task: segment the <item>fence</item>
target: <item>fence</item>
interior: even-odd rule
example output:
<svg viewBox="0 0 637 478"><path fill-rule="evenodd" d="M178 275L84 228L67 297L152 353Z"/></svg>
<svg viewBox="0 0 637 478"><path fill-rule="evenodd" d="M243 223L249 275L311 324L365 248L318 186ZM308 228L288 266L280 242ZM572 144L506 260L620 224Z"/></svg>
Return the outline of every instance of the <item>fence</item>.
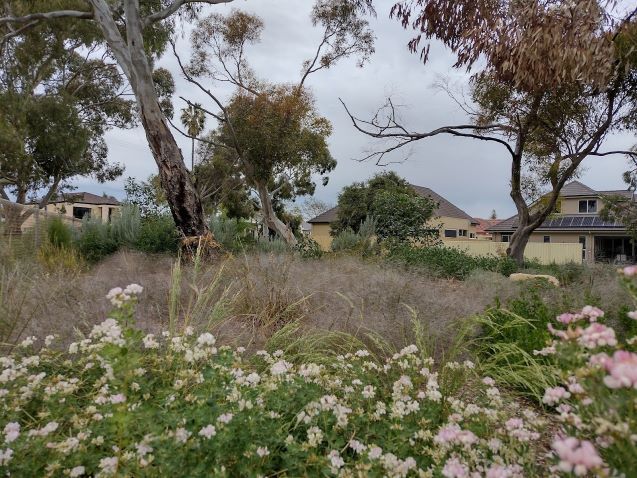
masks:
<svg viewBox="0 0 637 478"><path fill-rule="evenodd" d="M542 264L549 264L582 263L582 245L578 243L539 243L529 242L524 253L525 259L538 261ZM476 256L483 255L505 255L508 243L487 241L472 240L474 241L444 241L445 246L464 250L467 254Z"/></svg>
<svg viewBox="0 0 637 478"><path fill-rule="evenodd" d="M48 224L53 219L60 219L70 226L77 227L81 226L81 220L70 216L41 209L33 205L24 205L0 199L0 257L7 257L20 258L35 254L40 245L46 240Z"/></svg>

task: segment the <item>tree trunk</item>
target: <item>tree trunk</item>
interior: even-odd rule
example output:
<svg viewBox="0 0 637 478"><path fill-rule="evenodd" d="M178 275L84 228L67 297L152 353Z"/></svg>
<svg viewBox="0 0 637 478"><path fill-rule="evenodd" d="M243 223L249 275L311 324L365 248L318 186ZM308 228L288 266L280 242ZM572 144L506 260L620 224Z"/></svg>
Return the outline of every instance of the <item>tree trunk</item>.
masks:
<svg viewBox="0 0 637 478"><path fill-rule="evenodd" d="M191 150L191 171L194 171L194 163L195 145L195 141L196 140L192 139Z"/></svg>
<svg viewBox="0 0 637 478"><path fill-rule="evenodd" d="M266 229L270 229L274 231L289 245L296 245L297 241L291 229L278 218L273 208L269 192L265 183L257 183L257 190L261 204L261 211ZM267 235L267 230L264 230L264 235Z"/></svg>
<svg viewBox="0 0 637 478"><path fill-rule="evenodd" d="M524 252L530 238L532 231L532 229L518 225L518 228L511 237L509 246L507 249L507 255L514 260L518 265L522 266L524 262Z"/></svg>
<svg viewBox="0 0 637 478"><path fill-rule="evenodd" d="M105 39L132 87L139 109L141 119L151 151L159 170L160 181L176 225L185 237L209 236L210 232L205 221L203 210L199 196L193 184L191 176L185 165L183 156L168 126L167 121L160 107L152 76L152 69L144 46L142 33L143 26L139 10L139 0L128 0L123 3L126 19L126 40L122 35L113 18L111 9L105 0L89 0L93 7L96 22L102 31Z"/></svg>

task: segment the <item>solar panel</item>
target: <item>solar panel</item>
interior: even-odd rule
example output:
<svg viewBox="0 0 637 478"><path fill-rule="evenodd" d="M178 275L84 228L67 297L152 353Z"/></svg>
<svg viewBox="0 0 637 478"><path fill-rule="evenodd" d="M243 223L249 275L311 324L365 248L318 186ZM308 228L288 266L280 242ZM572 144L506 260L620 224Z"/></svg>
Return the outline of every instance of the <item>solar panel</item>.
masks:
<svg viewBox="0 0 637 478"><path fill-rule="evenodd" d="M583 220L582 225L585 226L590 226L593 224L593 220L596 218L592 216L590 217L584 217Z"/></svg>

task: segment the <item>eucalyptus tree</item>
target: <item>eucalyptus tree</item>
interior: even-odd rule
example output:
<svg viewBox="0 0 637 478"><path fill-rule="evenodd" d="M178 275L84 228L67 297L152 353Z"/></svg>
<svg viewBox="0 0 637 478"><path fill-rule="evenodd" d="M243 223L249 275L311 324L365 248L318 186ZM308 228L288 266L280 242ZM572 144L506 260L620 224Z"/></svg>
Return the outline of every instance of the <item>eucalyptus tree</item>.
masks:
<svg viewBox="0 0 637 478"><path fill-rule="evenodd" d="M615 132L635 129L637 116L637 9L623 10L623 3L610 0L542 0L538 1L480 0L406 0L396 3L391 12L406 28L415 30L415 36L407 46L427 63L430 53L428 40L439 40L455 54L454 68L472 71L470 98L457 97L449 90L470 119L464 124L448 125L429 131L416 131L401 122L391 99L372 119L360 119L348 111L355 128L383 143L368 157L384 163L386 156L411 143L443 134L489 142L502 146L510 160L510 193L517 210L518 223L506 252L518 262L522 262L524 250L531 234L555 209L562 188L566 182L577 174L583 161L589 157L617 154L636 155L631 149L609 150L604 148L608 136Z"/></svg>
<svg viewBox="0 0 637 478"><path fill-rule="evenodd" d="M66 186L67 181L76 176L91 176L101 182L113 179L122 173L122 165L108 162L104 134L110 127L128 127L134 125L134 102L125 97L126 85L117 68L103 55L96 55L98 31L70 22L55 28L49 24L41 24L26 30L20 37L11 37L3 44L3 54L0 58L0 198L22 205L44 190L35 203L42 209L53 196ZM20 234L22 225L35 210L5 204L3 211L8 226L5 231Z"/></svg>
<svg viewBox="0 0 637 478"><path fill-rule="evenodd" d="M175 222L185 236L197 236L209 233L200 200L184 162L182 154L170 130L153 77L153 61L161 53L180 19L190 21L196 17L203 4L213 5L233 1L229 0L99 0L34 0L27 2L20 0L5 0L0 6L0 37L4 46L11 40L20 39L30 30L45 23L50 23L53 29L72 22L96 28L101 41L129 83L135 98L140 119L145 131L148 143L159 170L159 175Z"/></svg>
<svg viewBox="0 0 637 478"><path fill-rule="evenodd" d="M292 199L300 195L313 194L315 187L313 176L320 175L323 182L327 183L327 175L337 164L328 151L327 138L331 133L331 126L328 120L317 113L311 93L305 84L312 75L347 58L356 58L359 66L363 65L373 52L374 36L364 15L372 11L369 3L353 0L318 0L312 9L311 22L322 30L322 36L311 58L303 62L299 79L295 83L276 85L260 79L250 67L246 57L246 48L259 41L264 24L259 17L236 10L226 16L214 14L199 21L191 37L193 51L190 63L181 67L186 79L206 93L212 101L212 107L203 109L220 124L212 138L207 139L215 148L215 158L222 157L239 167L248 186L256 192L264 225L292 245L296 240L291 228L277 216L276 204L285 199ZM223 102L204 85L205 80L229 83L236 89L229 102Z"/></svg>

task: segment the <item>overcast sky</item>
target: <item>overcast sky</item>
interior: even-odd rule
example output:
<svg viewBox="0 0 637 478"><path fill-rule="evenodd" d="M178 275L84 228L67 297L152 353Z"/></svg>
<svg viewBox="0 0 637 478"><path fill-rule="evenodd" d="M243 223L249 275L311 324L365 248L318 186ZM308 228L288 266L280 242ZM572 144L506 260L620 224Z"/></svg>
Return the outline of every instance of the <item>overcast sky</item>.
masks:
<svg viewBox="0 0 637 478"><path fill-rule="evenodd" d="M399 152L393 159L402 162L381 168L372 161L362 163L358 161L372 145L369 138L354 130L338 99L342 98L356 115L368 119L390 94L397 104L405 105L401 110L402 121L412 130L425 131L444 125L466 122L466 116L446 94L431 87L438 77L443 76L458 84L466 83L466 77L451 68L453 57L441 46L433 45L429 64L423 67L417 55L409 53L406 47L411 32L403 30L398 22L387 17L394 0L376 0L377 17L369 20L376 36L376 52L364 69L357 68L354 60L346 61L329 70L313 74L308 83L315 95L319 112L332 122L334 132L329 141L332 154L339 162L326 187L318 186L315 197L334 204L341 188L354 181L363 180L380 171L391 168L414 184L428 186L476 218L488 216L494 208L502 219L512 215L515 209L508 194L509 174L509 158L504 147L474 140L441 136L416 143L411 149ZM257 14L263 19L265 26L261 43L248 51L249 61L260 77L273 82L290 82L298 80L302 62L313 54L320 38L320 31L312 27L309 16L313 1L307 0L236 0L232 4L209 7L204 13L218 12L225 13L238 8ZM110 160L125 163L126 172L120 180L102 185L82 180L75 182L79 189L123 197L123 181L128 175L142 180L157 171L142 129L117 130L107 133ZM621 173L628 167L625 158L621 157L587 158L581 181L596 189L622 189ZM167 53L158 64L169 69L175 77L177 89L174 101L177 121L184 104L178 97L182 95L213 109L209 99L182 78L172 53ZM630 147L637 141L632 133L611 138L607 145L613 149ZM187 25L184 38L178 41L178 50L183 60L188 60L190 51ZM174 133L186 159L190 165L190 140ZM228 96L230 91L211 83L209 87L222 96ZM209 119L207 129L216 126Z"/></svg>

